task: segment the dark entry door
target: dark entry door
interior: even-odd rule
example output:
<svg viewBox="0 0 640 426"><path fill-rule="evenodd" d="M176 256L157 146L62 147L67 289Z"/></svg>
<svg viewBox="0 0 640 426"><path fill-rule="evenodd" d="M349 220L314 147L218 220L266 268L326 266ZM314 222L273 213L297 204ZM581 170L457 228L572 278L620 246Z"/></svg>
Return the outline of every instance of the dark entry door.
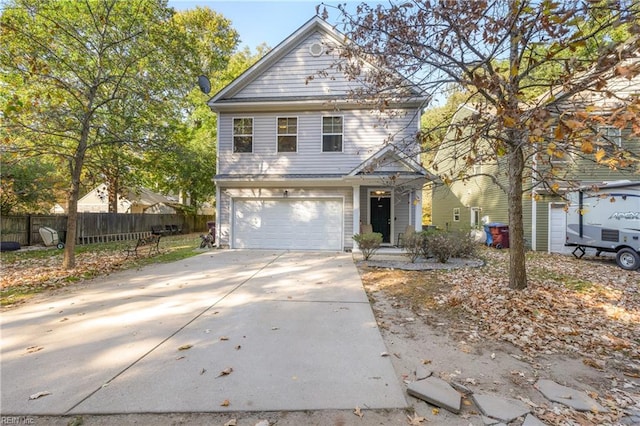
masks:
<svg viewBox="0 0 640 426"><path fill-rule="evenodd" d="M391 219L391 199L387 197L372 197L370 201L371 223L373 232L381 233L383 237L383 243L390 243Z"/></svg>

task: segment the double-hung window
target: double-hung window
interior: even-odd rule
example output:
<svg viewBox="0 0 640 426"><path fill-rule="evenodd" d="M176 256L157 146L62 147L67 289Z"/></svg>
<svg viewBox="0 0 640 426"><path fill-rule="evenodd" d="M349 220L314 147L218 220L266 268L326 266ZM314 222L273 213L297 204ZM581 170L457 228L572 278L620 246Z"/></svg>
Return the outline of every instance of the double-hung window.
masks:
<svg viewBox="0 0 640 426"><path fill-rule="evenodd" d="M297 118L293 117L279 117L277 120L277 149L279 153L288 152L297 152Z"/></svg>
<svg viewBox="0 0 640 426"><path fill-rule="evenodd" d="M622 142L621 129L616 127L610 126L601 126L599 129L600 134L603 141L611 144L617 146L615 147L622 148Z"/></svg>
<svg viewBox="0 0 640 426"><path fill-rule="evenodd" d="M339 116L328 116L322 118L322 152L343 152L343 117Z"/></svg>
<svg viewBox="0 0 640 426"><path fill-rule="evenodd" d="M251 153L253 150L253 118L233 118L233 153Z"/></svg>

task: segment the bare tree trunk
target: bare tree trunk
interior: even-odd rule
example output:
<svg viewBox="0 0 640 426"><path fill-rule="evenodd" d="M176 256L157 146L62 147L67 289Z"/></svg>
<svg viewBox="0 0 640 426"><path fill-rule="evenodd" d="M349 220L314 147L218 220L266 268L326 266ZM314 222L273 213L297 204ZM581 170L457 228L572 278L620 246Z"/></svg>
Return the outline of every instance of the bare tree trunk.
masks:
<svg viewBox="0 0 640 426"><path fill-rule="evenodd" d="M509 287L513 289L523 289L527 287L527 277L526 272L522 197L522 184L524 165L524 156L522 150L517 143L509 144L508 164L509 175L508 200L509 222ZM516 143L519 139L511 140Z"/></svg>
<svg viewBox="0 0 640 426"><path fill-rule="evenodd" d="M68 213L66 241L62 266L65 269L71 269L75 267L75 248L77 237L77 209L79 196L81 176L87 150L91 126L92 110L93 101L96 94L97 86L92 86L89 91L87 111L83 118L81 135L73 160L70 161L71 175L71 186L68 197Z"/></svg>
<svg viewBox="0 0 640 426"><path fill-rule="evenodd" d="M117 178L108 179L108 204L109 206L108 211L111 213L118 213L118 194L120 190L119 187Z"/></svg>
<svg viewBox="0 0 640 426"><path fill-rule="evenodd" d="M71 187L68 196L68 213L66 239L62 267L65 269L71 269L75 267L75 248L77 237L77 209L79 197L80 183L80 177L82 166L84 159L84 150L80 160L77 153L71 166L72 170L72 174Z"/></svg>

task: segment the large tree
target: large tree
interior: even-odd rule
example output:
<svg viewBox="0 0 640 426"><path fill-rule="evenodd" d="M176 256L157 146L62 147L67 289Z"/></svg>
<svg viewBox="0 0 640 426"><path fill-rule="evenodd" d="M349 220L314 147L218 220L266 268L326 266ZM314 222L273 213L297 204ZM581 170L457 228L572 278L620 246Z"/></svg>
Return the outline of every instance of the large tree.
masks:
<svg viewBox="0 0 640 426"><path fill-rule="evenodd" d="M384 108L408 81L421 87L432 100L446 88L456 87L465 92L470 105L476 112L460 122L451 124L452 143L459 147L460 159L468 166L465 172L443 177L443 181L468 178L476 162L505 162L502 175L495 177L496 182L503 182L508 201L510 237L509 287L519 289L527 287L522 201L529 177L525 173L528 161L534 161L540 154L573 149L608 167L631 167L637 158L613 144L606 149L599 145L598 124L606 123L638 133L638 98L622 99L610 110L596 111L582 102L585 93L596 93L601 99L615 96L607 86L614 79L631 78L640 72L640 68L627 60L637 57L640 44L637 34L640 5L634 0L567 0L559 2L545 0L433 1L410 0L372 6L362 3L353 15L340 6L344 24L341 28L352 42L341 52L344 61L335 65L353 78L361 81L367 89L355 94L379 100L375 104ZM630 35L624 40L609 35L616 31ZM538 174L537 179L553 179L557 174ZM539 182L556 189L556 182ZM547 137L552 126L556 129L552 138ZM361 66L363 60L376 66Z"/></svg>
<svg viewBox="0 0 640 426"><path fill-rule="evenodd" d="M194 48L173 20L174 10L167 7L165 0L81 0L9 0L5 2L0 24L0 68L2 72L1 97L5 122L2 138L2 150L18 153L23 156L55 155L67 171L69 183L67 195L68 217L63 267L70 268L75 265L75 247L78 197L86 160L101 146L128 146L133 153L171 142L173 127L170 118L181 112L184 96L193 86L197 73Z"/></svg>
<svg viewBox="0 0 640 426"><path fill-rule="evenodd" d="M184 110L173 119L177 130L174 136L174 147L173 151L160 150L149 152L143 162L147 164L157 164L157 167L146 167L145 181L150 184L167 192L182 193L189 202L194 212L205 201L209 200L216 192L212 180L215 173L216 155L215 145L217 125L216 117L206 105L208 95L201 92L194 78L191 92L185 97ZM234 52L239 42L239 34L231 27L231 22L220 14L206 7L198 7L176 13L174 20L179 27L183 29L189 43L197 53L196 61L200 74L207 76L214 91L226 84L224 80L229 64L233 62Z"/></svg>

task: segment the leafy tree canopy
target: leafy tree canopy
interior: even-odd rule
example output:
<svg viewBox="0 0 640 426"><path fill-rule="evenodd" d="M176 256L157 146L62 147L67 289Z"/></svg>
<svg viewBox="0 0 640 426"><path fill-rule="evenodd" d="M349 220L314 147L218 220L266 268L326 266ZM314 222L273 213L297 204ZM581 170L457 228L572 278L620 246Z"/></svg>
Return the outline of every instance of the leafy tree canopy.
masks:
<svg viewBox="0 0 640 426"><path fill-rule="evenodd" d="M474 113L451 125L450 151L464 170L451 170L455 174L442 176L443 180L466 179L477 161L504 162L496 182L503 182L508 201L511 248L509 286L519 289L526 287L522 201L524 186L533 176L524 172L536 158L562 148L576 150L607 167L625 168L637 164L638 157L618 146L600 141L599 128L603 123L640 133L638 93L617 100L608 83L632 80L640 71L637 60L640 43L640 4L633 0L568 0L560 2L545 0L443 1L439 2L410 0L374 5L360 4L352 15L342 6L338 7L343 18L342 29L350 41L341 53L343 60L334 65L353 78L365 83L366 90L356 94L377 99L376 105L384 107L399 93L419 88L427 99L435 99L446 88L455 87L464 92ZM541 182L554 178L557 174L535 176ZM613 102L585 102L585 99L613 100ZM555 130L552 137L548 136L552 126ZM375 67L361 65L374 62Z"/></svg>

